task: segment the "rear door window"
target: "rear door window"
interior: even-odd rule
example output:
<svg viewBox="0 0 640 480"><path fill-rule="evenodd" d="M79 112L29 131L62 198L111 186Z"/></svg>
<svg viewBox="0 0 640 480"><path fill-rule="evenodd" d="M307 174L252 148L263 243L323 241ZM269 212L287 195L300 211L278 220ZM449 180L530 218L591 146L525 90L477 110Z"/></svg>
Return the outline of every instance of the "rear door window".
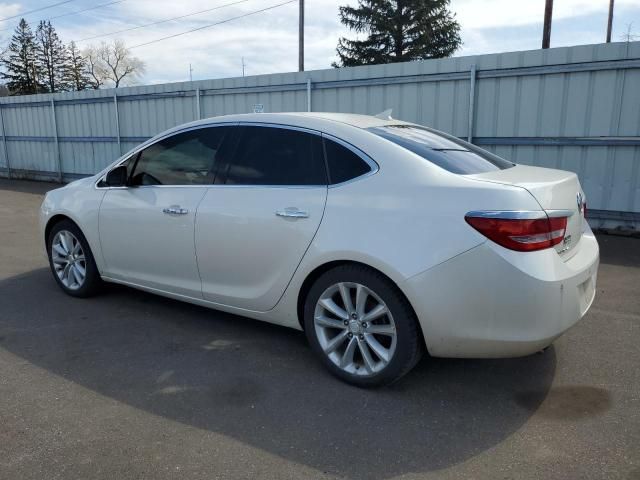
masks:
<svg viewBox="0 0 640 480"><path fill-rule="evenodd" d="M240 135L236 150L226 169L226 184L247 185L327 185L326 169L322 149L322 138L318 135L293 129L261 126L246 126L240 127Z"/></svg>
<svg viewBox="0 0 640 480"><path fill-rule="evenodd" d="M434 164L450 172L463 175L481 173L513 167L515 164L466 142L452 136L421 127L409 125L391 125L393 126L373 127L368 130L420 156Z"/></svg>

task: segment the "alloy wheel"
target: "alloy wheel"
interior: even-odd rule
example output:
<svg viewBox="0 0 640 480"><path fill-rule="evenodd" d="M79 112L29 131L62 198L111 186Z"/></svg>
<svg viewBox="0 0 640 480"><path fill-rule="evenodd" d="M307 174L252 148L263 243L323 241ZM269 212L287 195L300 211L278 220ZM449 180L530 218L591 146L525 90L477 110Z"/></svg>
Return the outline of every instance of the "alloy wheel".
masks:
<svg viewBox="0 0 640 480"><path fill-rule="evenodd" d="M392 359L395 352L397 341L396 326L390 311L384 301L370 289L362 284L350 282L341 282L328 287L317 301L314 314L314 325L317 338L321 348L330 360L342 370L351 374L361 376L371 376L383 370Z"/></svg>
<svg viewBox="0 0 640 480"><path fill-rule="evenodd" d="M86 260L85 253L79 240L69 230L60 230L54 237L51 246L51 257L55 272L63 285L70 290L76 290L82 287L86 278Z"/></svg>

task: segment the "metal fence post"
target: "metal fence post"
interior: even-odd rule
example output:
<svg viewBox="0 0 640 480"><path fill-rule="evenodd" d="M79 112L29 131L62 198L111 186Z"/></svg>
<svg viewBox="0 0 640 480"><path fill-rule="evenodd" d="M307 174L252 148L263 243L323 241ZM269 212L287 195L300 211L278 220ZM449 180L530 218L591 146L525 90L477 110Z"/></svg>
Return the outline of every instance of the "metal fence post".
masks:
<svg viewBox="0 0 640 480"><path fill-rule="evenodd" d="M50 101L51 110L51 114L54 137L55 145L55 152L57 161L58 171L58 179L59 183L63 183L63 174L61 158L59 146L59 142L56 117L54 100L52 97Z"/></svg>
<svg viewBox="0 0 640 480"><path fill-rule="evenodd" d="M469 103L468 130L468 135L467 139L470 144L473 138L474 124L475 95L476 73L476 65L472 64L470 71L470 84L469 99Z"/></svg>
<svg viewBox="0 0 640 480"><path fill-rule="evenodd" d="M307 112L311 112L311 80L309 77L307 80Z"/></svg>
<svg viewBox="0 0 640 480"><path fill-rule="evenodd" d="M7 144L5 129L4 124L4 120L2 110L2 103L0 103L0 121L1 131L3 143L4 156L6 161L7 175L8 179L11 179L12 175L11 174L10 160L9 160Z"/></svg>
<svg viewBox="0 0 640 480"><path fill-rule="evenodd" d="M200 95L200 89L196 87L195 94L196 106L196 110L197 120L201 120L201 114Z"/></svg>
<svg viewBox="0 0 640 480"><path fill-rule="evenodd" d="M119 155L122 155L121 140L119 121L118 105L117 98L117 94L114 89L113 100L114 100L115 120L115 125L117 140L118 147L118 151Z"/></svg>

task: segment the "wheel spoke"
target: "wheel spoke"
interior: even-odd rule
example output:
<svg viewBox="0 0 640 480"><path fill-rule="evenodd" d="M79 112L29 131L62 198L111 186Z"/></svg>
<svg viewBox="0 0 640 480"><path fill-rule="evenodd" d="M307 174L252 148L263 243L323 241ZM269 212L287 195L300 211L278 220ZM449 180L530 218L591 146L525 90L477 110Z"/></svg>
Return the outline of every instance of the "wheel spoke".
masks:
<svg viewBox="0 0 640 480"><path fill-rule="evenodd" d="M60 235L60 242L64 250L66 255L67 255L71 252L72 242L70 242L68 236L67 232L61 232Z"/></svg>
<svg viewBox="0 0 640 480"><path fill-rule="evenodd" d="M358 284L356 288L356 303L355 310L358 316L361 318L365 315L365 305L368 297L368 293L366 291L365 287L359 284Z"/></svg>
<svg viewBox="0 0 640 480"><path fill-rule="evenodd" d="M366 328L366 332L370 334L378 334L382 335L393 336L396 334L396 330L394 326L389 324L379 325L371 324Z"/></svg>
<svg viewBox="0 0 640 480"><path fill-rule="evenodd" d="M82 278L78 270L76 265L74 263L71 268L70 270L73 278L78 286L80 286L82 282Z"/></svg>
<svg viewBox="0 0 640 480"><path fill-rule="evenodd" d="M67 253L65 252L64 248L61 243L55 243L53 246L53 250L57 253L62 257L66 257Z"/></svg>
<svg viewBox="0 0 640 480"><path fill-rule="evenodd" d="M372 357L366 342L358 338L357 343L358 341L358 346L364 361L364 365L368 373L373 373L375 365L375 363Z"/></svg>
<svg viewBox="0 0 640 480"><path fill-rule="evenodd" d="M340 318L345 320L349 319L349 314L345 310L340 307L330 298L324 298L319 301L322 307L334 315Z"/></svg>
<svg viewBox="0 0 640 480"><path fill-rule="evenodd" d="M70 272L71 264L67 264L62 271L61 277L60 277L62 282L67 286L69 286L69 280L70 280L69 276Z"/></svg>
<svg viewBox="0 0 640 480"><path fill-rule="evenodd" d="M367 344L373 351L378 357L381 360L386 364L389 360L389 353L387 349L382 345L378 341L373 335L369 334L365 334L364 337Z"/></svg>
<svg viewBox="0 0 640 480"><path fill-rule="evenodd" d="M385 305L381 304L379 304L362 317L362 321L370 322L378 318L387 313L387 309Z"/></svg>
<svg viewBox="0 0 640 480"><path fill-rule="evenodd" d="M76 242L72 249L71 253L73 254L77 254L81 249L81 247L80 242L76 240Z"/></svg>
<svg viewBox="0 0 640 480"><path fill-rule="evenodd" d="M347 331L345 330L340 333L330 340L324 348L325 353L329 354L336 350L347 338Z"/></svg>
<svg viewBox="0 0 640 480"><path fill-rule="evenodd" d="M348 314L354 311L354 309L351 298L350 294L349 287L347 287L345 283L341 283L338 285L342 301L343 301L344 307L347 311Z"/></svg>
<svg viewBox="0 0 640 480"><path fill-rule="evenodd" d="M53 256L52 259L53 263L60 265L63 265L67 263L66 259L58 256Z"/></svg>
<svg viewBox="0 0 640 480"><path fill-rule="evenodd" d="M340 361L340 367L344 369L353 363L354 355L356 349L357 343L357 339L353 336L349 341Z"/></svg>
<svg viewBox="0 0 640 480"><path fill-rule="evenodd" d="M81 278L83 281L86 275L86 271L84 267L82 266L77 262L76 262L74 266L76 271L81 275Z"/></svg>
<svg viewBox="0 0 640 480"><path fill-rule="evenodd" d="M342 320L338 320L334 319L324 316L316 316L315 319L316 324L324 327L340 329L345 329L347 328Z"/></svg>

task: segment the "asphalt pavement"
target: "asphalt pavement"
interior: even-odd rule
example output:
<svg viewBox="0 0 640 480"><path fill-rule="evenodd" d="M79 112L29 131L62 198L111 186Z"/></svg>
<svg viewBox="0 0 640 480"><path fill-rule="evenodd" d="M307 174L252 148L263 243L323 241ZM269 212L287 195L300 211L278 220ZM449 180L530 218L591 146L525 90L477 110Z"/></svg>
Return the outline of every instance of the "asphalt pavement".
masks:
<svg viewBox="0 0 640 480"><path fill-rule="evenodd" d="M330 376L313 356L302 333L112 285L96 298L76 299L64 295L50 275L37 228L37 212L44 192L56 184L0 180L0 479L305 479L328 478L371 479L411 478L440 479L640 479L640 239L600 234L601 257L596 300L587 316L543 353L523 358L502 360L455 360L426 358L401 381L386 389L362 390L347 385Z"/></svg>

